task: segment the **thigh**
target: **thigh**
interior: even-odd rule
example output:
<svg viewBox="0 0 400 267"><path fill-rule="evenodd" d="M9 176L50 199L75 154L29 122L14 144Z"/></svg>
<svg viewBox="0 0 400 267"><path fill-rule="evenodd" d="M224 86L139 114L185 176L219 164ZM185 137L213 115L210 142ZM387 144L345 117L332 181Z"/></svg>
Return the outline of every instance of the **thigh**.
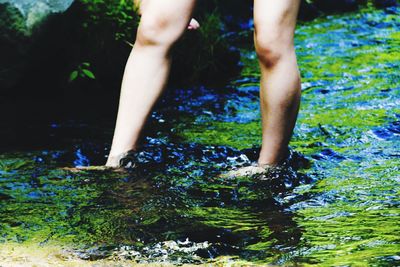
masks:
<svg viewBox="0 0 400 267"><path fill-rule="evenodd" d="M254 0L254 21L256 33L261 31L265 34L277 35L281 36L284 35L288 38L293 38L299 8L300 4L300 0Z"/></svg>

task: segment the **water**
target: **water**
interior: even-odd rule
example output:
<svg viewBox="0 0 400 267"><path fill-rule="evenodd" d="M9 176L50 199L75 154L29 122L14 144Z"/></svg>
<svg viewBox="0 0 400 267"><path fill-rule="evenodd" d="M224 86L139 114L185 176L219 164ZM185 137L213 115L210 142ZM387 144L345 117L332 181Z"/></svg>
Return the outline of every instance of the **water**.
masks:
<svg viewBox="0 0 400 267"><path fill-rule="evenodd" d="M21 255L30 255L33 261L45 264L70 262L79 266L92 265L94 261L108 265L113 261L123 264L164 262L172 264L229 263L235 262L239 265L257 264L339 266L400 266L400 206L400 125L399 36L398 9L385 11L366 11L362 13L328 17L298 26L296 43L303 80L303 100L299 120L292 143L291 170L282 176L268 181L255 181L249 178L223 179L218 176L231 166L238 166L255 159L261 135L257 98L259 77L254 53L248 47L241 45L244 67L241 77L224 88L199 88L170 91L154 112L147 131L144 149L140 156L141 169L128 173L98 172L76 173L64 170L65 166L102 163L111 137L111 123L64 122L46 126L33 126L32 130L45 138L35 147L2 154L0 164L0 262L23 262Z"/></svg>

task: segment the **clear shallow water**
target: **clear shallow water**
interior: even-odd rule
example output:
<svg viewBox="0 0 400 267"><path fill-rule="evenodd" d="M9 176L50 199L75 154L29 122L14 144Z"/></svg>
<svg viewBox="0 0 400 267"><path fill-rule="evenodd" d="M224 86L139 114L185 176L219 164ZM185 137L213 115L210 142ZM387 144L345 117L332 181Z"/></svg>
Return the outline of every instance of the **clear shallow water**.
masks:
<svg viewBox="0 0 400 267"><path fill-rule="evenodd" d="M1 154L0 177L0 238L1 244L0 262L15 243L31 247L59 246L63 248L57 261L62 262L72 258L84 261L106 259L122 259L141 262L198 263L235 261L259 264L341 266L400 266L400 193L400 126L399 35L400 23L396 14L386 14L382 11L369 11L362 14L330 17L299 26L296 43L303 80L303 99L300 117L291 145L293 150L292 171L268 182L257 182L245 177L232 180L221 179L217 176L230 166L242 164L256 156L260 135L258 108L258 72L254 53L242 46L244 69L239 79L220 89L199 88L170 91L160 103L149 124L139 171L127 174L104 172L72 173L61 168L65 166L103 163L105 151L103 144L111 139L110 125L70 122L32 128L47 137L34 148Z"/></svg>

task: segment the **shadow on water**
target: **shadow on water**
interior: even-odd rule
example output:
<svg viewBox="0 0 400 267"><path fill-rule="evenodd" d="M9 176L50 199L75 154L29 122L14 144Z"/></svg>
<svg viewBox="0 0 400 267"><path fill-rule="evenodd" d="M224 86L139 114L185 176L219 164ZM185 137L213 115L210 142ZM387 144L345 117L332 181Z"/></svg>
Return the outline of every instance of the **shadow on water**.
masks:
<svg viewBox="0 0 400 267"><path fill-rule="evenodd" d="M359 14L332 16L298 26L296 45L303 78L303 102L298 124L293 137L290 168L283 176L265 181L257 181L248 177L221 179L219 174L234 166L240 166L256 159L261 133L258 110L258 69L253 52L248 48L241 48L243 67L242 77L221 89L211 88L178 89L168 92L158 105L149 122L140 156L140 169L132 172L74 172L63 170L65 166L100 164L104 162L111 136L111 123L98 121L87 123L63 122L44 127L32 126L32 130L40 132L34 140L27 138L25 146L12 150L6 147L0 158L0 243L5 244L28 244L32 246L63 245L65 257L76 257L83 260L124 259L140 262L196 263L217 262L225 256L236 261L281 265L314 264L321 266L395 266L400 260L399 220L400 216L399 97L399 76L394 70L399 68L399 34L398 9L384 11L365 10ZM14 134L3 130L0 134L9 138Z"/></svg>

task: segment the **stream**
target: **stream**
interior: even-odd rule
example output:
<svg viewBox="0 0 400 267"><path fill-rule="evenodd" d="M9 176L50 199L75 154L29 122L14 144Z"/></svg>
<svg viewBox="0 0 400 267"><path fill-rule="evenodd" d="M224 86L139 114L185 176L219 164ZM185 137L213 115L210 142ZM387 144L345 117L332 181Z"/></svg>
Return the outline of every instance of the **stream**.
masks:
<svg viewBox="0 0 400 267"><path fill-rule="evenodd" d="M399 8L385 10L366 9L361 12L329 16L298 25L296 36L296 47L302 78L302 103L299 118L291 144L291 153L287 170L265 181L257 181L248 177L223 179L219 175L233 167L247 164L256 159L260 143L261 131L258 101L259 72L255 54L249 45L237 45L241 52L243 69L240 77L221 88L202 87L170 89L158 104L149 121L138 169L130 172L94 171L73 172L63 168L81 165L102 164L109 149L114 122L100 120L55 122L49 125L32 125L30 129L41 139L24 148L10 149L0 155L0 265L25 262L29 255L44 266L69 262L83 267L103 262L107 266L129 266L134 263L199 264L214 266L218 264L308 266L400 266L400 82L400 31ZM12 135L3 130L0 135Z"/></svg>

